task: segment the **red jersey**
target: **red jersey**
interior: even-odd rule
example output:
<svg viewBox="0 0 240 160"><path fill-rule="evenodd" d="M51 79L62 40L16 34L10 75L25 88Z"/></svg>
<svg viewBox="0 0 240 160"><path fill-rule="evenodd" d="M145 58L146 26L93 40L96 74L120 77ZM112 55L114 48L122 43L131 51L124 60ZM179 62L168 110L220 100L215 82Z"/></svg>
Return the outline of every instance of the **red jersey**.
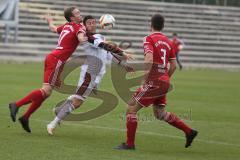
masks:
<svg viewBox="0 0 240 160"><path fill-rule="evenodd" d="M179 50L180 52L179 46L182 45L181 39L180 41L178 38L174 37L172 41L172 44L174 48L175 52L175 54L178 54Z"/></svg>
<svg viewBox="0 0 240 160"><path fill-rule="evenodd" d="M85 32L85 27L81 24L77 24L73 22L68 22L63 25L57 28L57 32L59 35L58 43L57 47L50 53L59 59L64 62L65 61L71 56L76 49L79 44L79 41L77 36L79 32Z"/></svg>
<svg viewBox="0 0 240 160"><path fill-rule="evenodd" d="M177 58L175 56L175 52L171 41L164 35L160 32L155 32L145 37L144 40L143 44L144 48L144 55L149 54L153 54L153 64L148 76L148 79L154 79L162 76L163 75L167 75L168 77L168 69L167 67L169 60Z"/></svg>

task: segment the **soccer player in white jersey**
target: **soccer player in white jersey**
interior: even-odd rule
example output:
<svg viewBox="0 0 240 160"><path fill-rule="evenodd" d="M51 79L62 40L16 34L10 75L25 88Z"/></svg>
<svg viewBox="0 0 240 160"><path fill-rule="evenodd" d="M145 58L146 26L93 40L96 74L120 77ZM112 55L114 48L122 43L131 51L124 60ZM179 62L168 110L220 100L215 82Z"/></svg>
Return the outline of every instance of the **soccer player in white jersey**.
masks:
<svg viewBox="0 0 240 160"><path fill-rule="evenodd" d="M102 62L103 64L99 73L96 77L95 80L95 86L93 88L94 90L92 91L96 94L97 93L97 89L103 77L106 72L106 64L111 63L112 60L116 60L117 59L113 58L112 54L108 52L101 51L99 54L101 57ZM78 86L81 86L83 84L87 70L88 70L88 64L83 64L81 67L80 78L79 76Z"/></svg>
<svg viewBox="0 0 240 160"><path fill-rule="evenodd" d="M53 135L53 132L57 125L57 124L74 110L80 107L83 103L87 96L91 93L93 89L101 79L105 72L106 63L106 59L111 59L115 62L119 64L127 70L129 71L131 68L123 63L121 63L121 60L115 56L114 56L109 52L103 49L98 47L101 43L105 41L104 37L100 34L96 34L96 20L91 16L86 16L83 21L84 26L85 25L87 32L88 36L90 36L94 37L94 43L88 43L84 45L83 44L84 49L87 54L87 58L85 64L86 66L87 64L87 69L85 73L83 79L83 75L80 79L81 84L77 89L75 94L68 97L68 98L60 107L59 106L55 112L56 116L53 121L50 122L47 126L47 132L51 135Z"/></svg>

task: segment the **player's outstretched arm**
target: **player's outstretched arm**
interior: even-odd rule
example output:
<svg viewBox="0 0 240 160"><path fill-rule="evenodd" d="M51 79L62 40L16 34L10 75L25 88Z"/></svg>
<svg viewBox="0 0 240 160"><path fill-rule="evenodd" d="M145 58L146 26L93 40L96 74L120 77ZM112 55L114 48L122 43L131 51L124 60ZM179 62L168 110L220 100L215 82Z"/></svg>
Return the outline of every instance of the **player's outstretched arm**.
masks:
<svg viewBox="0 0 240 160"><path fill-rule="evenodd" d="M117 56L121 56L124 59L132 59L134 58L130 55L132 54L127 53L127 52L120 48L115 44L112 41L111 43L109 42L103 41L98 39L91 35L89 36L88 37L88 42L93 44L96 47L98 47L110 52L119 55Z"/></svg>
<svg viewBox="0 0 240 160"><path fill-rule="evenodd" d="M170 67L168 71L169 78L170 77L171 77L175 71L176 69L176 63L177 65L176 59L172 59L169 61Z"/></svg>
<svg viewBox="0 0 240 160"><path fill-rule="evenodd" d="M113 62L124 68L127 72L134 72L134 68L127 64L126 61L123 61L117 57L113 55L112 58L112 62Z"/></svg>
<svg viewBox="0 0 240 160"><path fill-rule="evenodd" d="M57 33L57 25L56 27L53 23L53 18L48 14L46 15L44 16L46 17L44 17L48 24L50 31L55 32L53 33Z"/></svg>
<svg viewBox="0 0 240 160"><path fill-rule="evenodd" d="M133 54L129 52L122 49L115 44L106 42L102 42L100 43L99 43L98 47L103 48L103 49L112 53L116 54L122 58L120 59L130 60L134 59L132 55Z"/></svg>

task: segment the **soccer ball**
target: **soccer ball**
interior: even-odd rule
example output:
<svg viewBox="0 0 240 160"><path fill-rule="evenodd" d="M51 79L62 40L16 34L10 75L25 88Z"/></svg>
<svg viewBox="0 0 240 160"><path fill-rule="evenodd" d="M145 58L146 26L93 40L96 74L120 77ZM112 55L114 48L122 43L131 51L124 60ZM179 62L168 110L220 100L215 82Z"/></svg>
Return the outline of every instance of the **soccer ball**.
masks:
<svg viewBox="0 0 240 160"><path fill-rule="evenodd" d="M112 29L114 27L115 23L115 18L110 14L105 14L101 16L99 20L99 23L102 29Z"/></svg>

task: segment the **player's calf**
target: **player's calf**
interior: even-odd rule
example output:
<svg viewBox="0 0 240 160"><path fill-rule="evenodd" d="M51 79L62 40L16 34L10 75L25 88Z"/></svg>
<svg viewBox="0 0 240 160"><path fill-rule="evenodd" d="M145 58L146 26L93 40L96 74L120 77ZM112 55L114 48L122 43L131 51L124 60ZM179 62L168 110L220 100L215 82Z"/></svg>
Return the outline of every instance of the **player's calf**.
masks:
<svg viewBox="0 0 240 160"><path fill-rule="evenodd" d="M74 107L74 109L76 109L80 107L84 101L85 100L83 100L79 98L73 98L72 100L72 104Z"/></svg>
<svg viewBox="0 0 240 160"><path fill-rule="evenodd" d="M154 106L153 109L154 114L155 118L157 118L159 120L166 120L168 118L169 114L169 113L165 111L165 106L161 105L157 105L159 106Z"/></svg>
<svg viewBox="0 0 240 160"><path fill-rule="evenodd" d="M53 131L60 122L66 117L75 109L73 105L72 106L72 101L70 100L66 100L59 108L58 106L58 111L54 111L58 113L57 114L54 120L50 122L47 126L47 132L51 135L53 135Z"/></svg>
<svg viewBox="0 0 240 160"><path fill-rule="evenodd" d="M197 136L198 132L192 129L186 124L176 115L174 113L168 112L165 111L164 107L158 106L154 106L154 114L157 119L162 120L166 122L176 128L177 128L181 130L185 133L186 138L186 142L185 147L188 148L191 144L196 136Z"/></svg>

